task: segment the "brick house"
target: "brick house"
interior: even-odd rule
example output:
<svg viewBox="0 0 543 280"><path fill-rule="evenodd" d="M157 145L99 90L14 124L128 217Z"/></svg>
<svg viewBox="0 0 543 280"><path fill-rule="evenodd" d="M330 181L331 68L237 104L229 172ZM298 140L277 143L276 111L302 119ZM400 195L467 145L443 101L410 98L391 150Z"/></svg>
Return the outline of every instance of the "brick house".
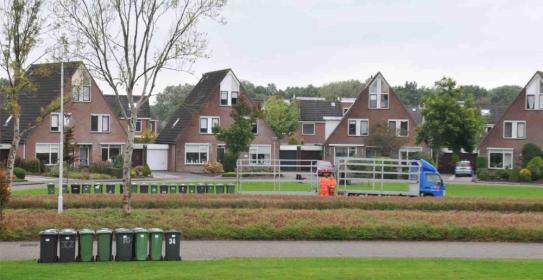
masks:
<svg viewBox="0 0 543 280"><path fill-rule="evenodd" d="M338 125L326 140L324 158L330 161L335 161L335 157L374 157L376 154L375 148L366 144L370 131L371 126L381 123L385 123L396 130L397 137L402 137L406 138L406 144L399 151L398 157L402 159L408 159L411 153L423 151L423 147L416 145L415 141L416 137L416 129L417 123L421 120L415 114L419 112L413 112L405 107L381 73L377 73L359 95L351 106L346 110L344 115Z"/></svg>
<svg viewBox="0 0 543 280"><path fill-rule="evenodd" d="M76 165L83 166L105 160L110 160L114 157L122 154L122 150L127 136L125 128L126 124L121 122L92 77L82 62L66 62L64 66L64 94L71 99L64 104L65 115L64 120L65 126L73 128L74 133ZM20 97L20 103L22 107L21 126L22 130L30 126L40 115L40 110L59 98L61 85L60 63L32 65L29 70L31 79L34 83L36 90ZM18 151L18 157L28 159L39 159L47 165L57 164L59 145L59 123L62 119L58 111L45 116L42 122L23 136ZM1 141L3 150L2 155L6 155L11 143L13 124L11 120L11 116L4 111L0 111L0 127Z"/></svg>
<svg viewBox="0 0 543 280"><path fill-rule="evenodd" d="M247 95L240 82L231 69L226 69L203 74L200 80L186 98L184 104L177 109L160 133L155 142L159 144L169 144L168 166L169 170L174 171L203 172L202 165L207 161L224 161L225 143L217 140L212 131L213 126L229 127L233 121L230 114L234 105L243 100L250 106L257 108L258 104ZM277 159L278 151L274 139L274 134L270 127L259 118L252 129L257 136L251 145L248 153L242 155L242 158L249 158L257 163L272 159Z"/></svg>
<svg viewBox="0 0 543 280"><path fill-rule="evenodd" d="M537 71L530 80L482 140L479 146L479 155L487 158L489 169L501 169L517 167L521 165L522 159L521 151L524 144L531 143L543 147L543 129L540 128L543 121L543 72Z"/></svg>

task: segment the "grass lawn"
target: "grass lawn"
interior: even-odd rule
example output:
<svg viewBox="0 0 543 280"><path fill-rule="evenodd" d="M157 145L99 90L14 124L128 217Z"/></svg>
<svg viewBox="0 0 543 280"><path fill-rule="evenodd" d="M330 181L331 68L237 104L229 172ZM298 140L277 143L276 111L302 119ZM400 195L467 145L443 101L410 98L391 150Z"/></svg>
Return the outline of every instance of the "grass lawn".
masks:
<svg viewBox="0 0 543 280"><path fill-rule="evenodd" d="M44 275L49 279L283 279L386 279L390 280L433 279L543 279L543 261L519 260L473 260L451 259L396 259L330 258L233 258L232 259L197 261L166 262L84 263L56 264L39 264L33 261L6 261L0 262L0 269L3 279L43 279Z"/></svg>
<svg viewBox="0 0 543 280"><path fill-rule="evenodd" d="M467 184L446 184L446 196L451 197L492 198L496 197L507 198L543 198L543 189L535 186L509 185L493 185L477 184L473 185ZM274 191L274 184L270 181L247 181L242 183L242 191ZM280 191L310 191L314 188L310 184L294 182L283 182L275 185L275 190ZM406 183L386 182L383 189L390 191L406 191L408 187ZM33 195L48 194L45 186L40 189L35 189L16 191L12 195ZM371 190L372 186L367 183L347 185L347 189L362 189ZM375 186L377 190L380 190L381 186L377 183ZM117 183L116 193L119 194L119 187ZM343 186L338 186L339 191L343 189ZM58 192L58 187L55 191Z"/></svg>

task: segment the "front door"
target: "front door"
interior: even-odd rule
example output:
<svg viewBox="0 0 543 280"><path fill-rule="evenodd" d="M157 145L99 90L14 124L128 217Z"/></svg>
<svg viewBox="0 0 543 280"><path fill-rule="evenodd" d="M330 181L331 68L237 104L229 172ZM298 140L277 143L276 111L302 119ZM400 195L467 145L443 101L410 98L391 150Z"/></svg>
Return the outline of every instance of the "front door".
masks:
<svg viewBox="0 0 543 280"><path fill-rule="evenodd" d="M218 145L217 148L217 161L222 164L224 164L224 160L225 146L223 145Z"/></svg>
<svg viewBox="0 0 543 280"><path fill-rule="evenodd" d="M80 166L88 166L90 163L90 146L88 145L81 145L79 148L79 162Z"/></svg>

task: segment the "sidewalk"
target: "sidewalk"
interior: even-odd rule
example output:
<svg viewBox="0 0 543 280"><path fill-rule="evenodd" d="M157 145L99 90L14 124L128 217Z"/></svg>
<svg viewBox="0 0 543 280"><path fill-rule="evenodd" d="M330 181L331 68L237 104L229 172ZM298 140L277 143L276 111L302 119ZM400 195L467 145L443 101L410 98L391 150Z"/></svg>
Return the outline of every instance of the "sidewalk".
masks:
<svg viewBox="0 0 543 280"><path fill-rule="evenodd" d="M543 259L543 244L537 243L508 243L486 242L420 242L398 241L220 241L181 241L181 257L186 260L207 259L218 259L232 257L382 257L389 257L400 258L404 257L425 258L462 258L485 259ZM0 242L0 260L24 260L37 259L39 255L39 242L31 241L29 242Z"/></svg>

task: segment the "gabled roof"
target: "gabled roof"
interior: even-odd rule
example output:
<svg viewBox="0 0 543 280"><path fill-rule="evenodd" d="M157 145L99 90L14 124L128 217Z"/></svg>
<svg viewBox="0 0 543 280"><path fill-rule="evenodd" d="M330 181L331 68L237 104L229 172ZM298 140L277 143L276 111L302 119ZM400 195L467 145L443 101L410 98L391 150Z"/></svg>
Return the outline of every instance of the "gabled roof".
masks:
<svg viewBox="0 0 543 280"><path fill-rule="evenodd" d="M299 105L300 111L300 121L324 121L323 117L339 117L343 116L341 107L338 102L332 102L324 100L314 100L298 99L297 101Z"/></svg>
<svg viewBox="0 0 543 280"><path fill-rule="evenodd" d="M224 69L216 71L204 73L198 83L185 99L185 101L172 115L165 126L160 133L155 142L165 144L173 144L179 134L186 126L190 124L194 114L200 111L201 107L204 105L204 101L221 82L232 69Z"/></svg>
<svg viewBox="0 0 543 280"><path fill-rule="evenodd" d="M118 117L122 117L122 114L116 95L103 95L106 101L112 109L118 116ZM149 99L144 103L143 103L138 112L138 118L152 118L151 110L149 104ZM126 113L129 114L130 110L129 109L128 99L126 95L119 95L119 99L124 108ZM139 100L140 96L133 96L134 102L136 102Z"/></svg>
<svg viewBox="0 0 543 280"><path fill-rule="evenodd" d="M28 71L32 82L34 83L35 91L20 95L19 100L21 107L21 120L20 124L21 131L32 125L41 114L41 109L47 107L51 102L60 97L61 82L60 63L47 63L45 64L35 64L31 66ZM6 121L11 115L2 108L0 110L0 139L2 143L11 143L13 136L13 119L6 126ZM83 63L79 61L75 62L68 62L64 63L64 76L65 81L71 79L71 77ZM0 93L0 104L3 104L3 95ZM20 139L23 144L28 133Z"/></svg>

